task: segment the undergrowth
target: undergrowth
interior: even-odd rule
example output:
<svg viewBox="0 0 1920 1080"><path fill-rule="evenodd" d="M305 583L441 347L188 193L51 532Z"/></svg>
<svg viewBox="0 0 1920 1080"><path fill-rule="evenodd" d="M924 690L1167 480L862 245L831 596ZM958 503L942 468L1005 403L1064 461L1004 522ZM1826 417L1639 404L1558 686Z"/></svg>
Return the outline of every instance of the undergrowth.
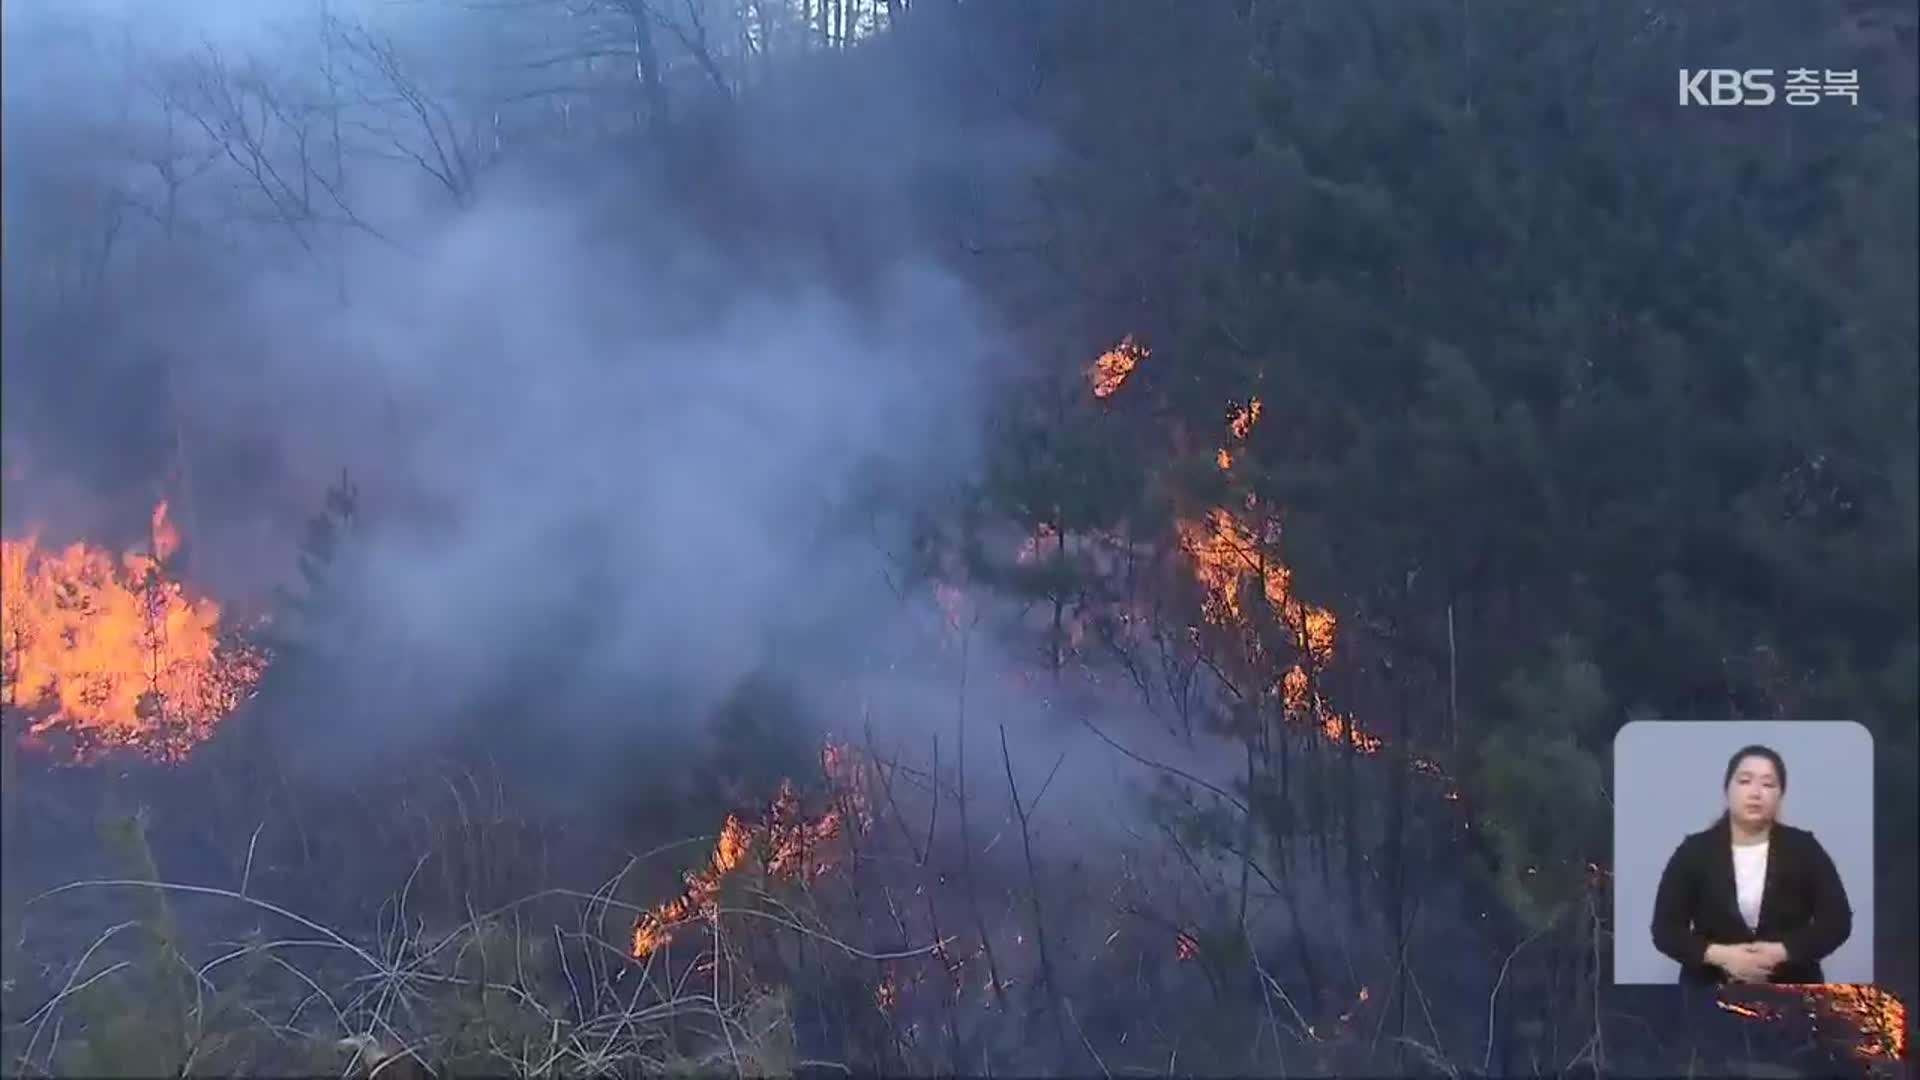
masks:
<svg viewBox="0 0 1920 1080"><path fill-rule="evenodd" d="M131 898L131 917L108 926L45 988L44 1003L20 1016L10 1006L31 989L20 983L18 912L8 913L9 1007L4 1043L8 1072L17 1075L437 1075L602 1076L612 1074L764 1075L791 1072L795 1064L791 1021L783 993L742 979L667 979L667 966L627 958L618 938L640 909L613 899L616 882L593 894L552 891L434 932L407 908L416 873L389 903L379 934L366 942L244 891L160 880L142 814L110 815L101 836L126 876L73 882L24 901L29 909L104 890ZM175 909L189 903L223 905L261 927L236 940L192 941ZM573 930L519 916L528 906L570 903L578 914ZM732 966L718 916L710 929L716 951L691 966L716 971Z"/></svg>

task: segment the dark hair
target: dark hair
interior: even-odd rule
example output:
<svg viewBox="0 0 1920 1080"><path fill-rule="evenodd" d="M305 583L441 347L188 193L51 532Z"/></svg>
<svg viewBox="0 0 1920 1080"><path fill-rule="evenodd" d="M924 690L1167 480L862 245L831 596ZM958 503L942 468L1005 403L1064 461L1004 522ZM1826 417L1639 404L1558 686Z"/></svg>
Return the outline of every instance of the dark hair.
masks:
<svg viewBox="0 0 1920 1080"><path fill-rule="evenodd" d="M1765 759L1772 765L1776 773L1782 794L1787 790L1788 777L1786 765L1780 755L1770 747L1755 744L1744 747L1731 756L1728 762L1723 779L1723 790L1730 784L1742 760L1754 757Z"/></svg>

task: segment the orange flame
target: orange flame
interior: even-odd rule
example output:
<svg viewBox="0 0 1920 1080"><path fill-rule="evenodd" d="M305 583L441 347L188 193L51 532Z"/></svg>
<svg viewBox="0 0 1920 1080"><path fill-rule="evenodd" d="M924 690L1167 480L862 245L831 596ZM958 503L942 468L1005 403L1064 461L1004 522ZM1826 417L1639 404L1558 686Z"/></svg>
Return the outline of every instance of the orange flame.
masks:
<svg viewBox="0 0 1920 1080"><path fill-rule="evenodd" d="M179 547L180 537L162 501L152 513L150 550L126 552L117 560L106 550L78 542L56 552L39 548L36 536L2 541L4 612L0 617L0 639L4 644L7 702L32 717L24 738L31 743L56 733L72 743L74 761L89 761L114 748L130 748L169 762L184 759L248 695L264 668L264 657L251 649L231 647L221 640L221 606L209 598L193 596L167 574L166 560Z"/></svg>
<svg viewBox="0 0 1920 1080"><path fill-rule="evenodd" d="M1244 441L1261 415L1262 401L1256 397L1251 399L1244 405L1236 405L1229 410L1228 429L1230 441ZM1223 446L1216 452L1216 464L1223 471L1230 471L1235 457L1228 447Z"/></svg>
<svg viewBox="0 0 1920 1080"><path fill-rule="evenodd" d="M1850 1049L1861 1061L1903 1060L1906 1053L1906 1018L1904 1005L1898 998L1873 986L1857 984L1810 984L1773 986L1763 985L1731 987L1726 991L1750 998L1742 1003L1722 998L1716 1002L1723 1011L1749 1019L1772 1020L1782 1019L1794 998L1811 1021L1840 1020L1859 1036Z"/></svg>
<svg viewBox="0 0 1920 1080"><path fill-rule="evenodd" d="M169 518L169 505L166 499L157 502L150 519L150 532L152 540L154 558L163 563L168 560L179 547L180 534Z"/></svg>
<svg viewBox="0 0 1920 1080"><path fill-rule="evenodd" d="M678 928L695 918L717 918L719 897L725 878L746 866L757 856L761 868L771 877L798 881L823 875L836 866L830 842L840 838L848 815L862 833L871 826L871 816L851 750L831 741L822 750L821 765L835 797L834 805L816 816L808 817L790 781L783 782L761 823L750 826L734 815L727 816L707 863L698 870L685 873L682 893L644 914L635 925L630 949L631 955L642 960L670 941Z"/></svg>
<svg viewBox="0 0 1920 1080"><path fill-rule="evenodd" d="M832 868L829 854L820 847L840 836L841 818L838 810L830 809L811 819L806 815L790 782L785 782L771 805L764 828L766 873L779 878L800 879L820 876Z"/></svg>
<svg viewBox="0 0 1920 1080"><path fill-rule="evenodd" d="M1377 754L1385 744L1380 737L1357 727L1349 720L1336 714L1330 714L1321 721L1321 730L1328 739L1336 743L1349 742L1358 753L1365 755Z"/></svg>
<svg viewBox="0 0 1920 1080"><path fill-rule="evenodd" d="M1291 595L1291 570L1268 556L1266 551L1277 539L1277 528L1269 524L1261 527L1251 526L1225 508L1213 508L1201 522L1181 520L1175 524L1182 546L1192 560L1194 572L1206 593L1202 611L1209 620L1221 625L1246 625L1249 617L1243 598L1243 583L1255 578L1268 605L1294 633L1301 650L1320 663L1332 657L1337 618L1328 610L1303 603Z"/></svg>
<svg viewBox="0 0 1920 1080"><path fill-rule="evenodd" d="M744 863L751 846L751 835L737 817L729 815L725 821L707 865L697 872L691 871L685 875L685 889L681 895L656 907L641 918L633 931L631 951L636 958L644 958L670 941L676 928L696 916L711 917L717 912L717 901L723 879Z"/></svg>
<svg viewBox="0 0 1920 1080"><path fill-rule="evenodd" d="M1246 405L1234 407L1230 413L1229 430L1233 440L1244 440L1260 417L1262 409L1262 401L1256 397L1249 400Z"/></svg>
<svg viewBox="0 0 1920 1080"><path fill-rule="evenodd" d="M1124 384L1141 361L1150 356L1150 351L1138 344L1130 334L1114 347L1101 354L1086 371L1094 397L1103 400L1113 395Z"/></svg>
<svg viewBox="0 0 1920 1080"><path fill-rule="evenodd" d="M1269 554L1279 539L1277 522L1269 515L1255 524L1259 498L1249 492L1244 496L1245 516L1224 507L1214 507L1198 520L1182 519L1174 522L1177 538L1203 591L1202 615L1210 624L1246 629L1253 624L1246 600L1254 584L1269 609L1292 634L1294 647L1306 664L1294 663L1281 672L1270 689L1281 698L1289 718L1315 724L1326 738L1370 756L1383 750L1384 739L1359 727L1353 719L1334 712L1313 686L1306 666L1319 667L1332 659L1337 628L1337 617L1329 610L1303 602L1292 594L1290 569ZM1098 357L1087 371L1095 398L1110 397L1147 354L1129 334L1119 345ZM1243 442L1263 415L1263 400L1253 395L1244 405L1230 403L1227 415L1228 442ZM1446 799L1458 802L1458 792L1443 770L1432 759L1414 754L1411 767L1442 780ZM1236 457L1230 446L1221 446L1214 459L1221 470L1230 470ZM1021 562L1030 561L1039 550L1039 536L1022 549Z"/></svg>
<svg viewBox="0 0 1920 1080"><path fill-rule="evenodd" d="M1806 989L1810 998L1825 1005L1830 1013L1852 1019L1860 1026L1863 1038L1855 1050L1863 1057L1883 1057L1893 1060L1904 1060L1906 1055L1907 1024L1904 1005L1899 999L1872 986L1841 984Z"/></svg>
<svg viewBox="0 0 1920 1080"><path fill-rule="evenodd" d="M1267 555L1279 531L1271 522L1256 527L1224 508L1213 508L1201 522L1180 520L1175 527L1204 593L1203 615L1217 625L1244 627L1251 623L1244 597L1248 584L1257 584L1267 606L1291 632L1297 649L1316 666L1332 660L1338 620L1330 611L1298 600L1291 592L1291 570ZM1322 696L1313 690L1306 668L1296 663L1283 672L1275 687L1290 717L1314 720L1326 738L1367 755L1378 753L1384 745L1379 737L1358 728L1351 720L1330 710Z"/></svg>

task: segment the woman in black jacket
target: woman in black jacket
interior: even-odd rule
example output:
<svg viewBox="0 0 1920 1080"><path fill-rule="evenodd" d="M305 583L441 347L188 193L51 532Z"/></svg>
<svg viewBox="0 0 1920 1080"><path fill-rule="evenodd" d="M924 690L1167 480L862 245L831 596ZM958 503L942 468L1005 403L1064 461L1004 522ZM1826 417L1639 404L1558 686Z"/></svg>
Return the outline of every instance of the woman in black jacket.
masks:
<svg viewBox="0 0 1920 1080"><path fill-rule="evenodd" d="M1787 787L1787 769L1779 754L1765 746L1747 746L1731 757L1723 781L1728 809L1714 825L1683 840L1670 859L1658 886L1651 928L1655 947L1681 964L1681 982L1718 984L1725 982L1818 983L1824 981L1820 962L1850 937L1853 917L1843 885L1831 858L1811 832L1780 823L1777 815Z"/></svg>

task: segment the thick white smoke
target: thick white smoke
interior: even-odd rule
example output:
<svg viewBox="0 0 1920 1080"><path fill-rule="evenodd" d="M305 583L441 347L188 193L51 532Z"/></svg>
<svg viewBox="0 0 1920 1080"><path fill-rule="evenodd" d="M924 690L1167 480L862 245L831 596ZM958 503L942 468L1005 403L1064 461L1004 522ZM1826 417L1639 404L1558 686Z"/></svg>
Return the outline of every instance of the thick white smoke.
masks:
<svg viewBox="0 0 1920 1080"><path fill-rule="evenodd" d="M716 182L749 193L816 192L824 214L850 222L823 246L802 222L773 220L763 243L732 234L727 203L619 151L496 153L462 109L460 83L428 77L462 69L448 49L487 38L491 16L436 4L351 23L330 61L360 81L337 94L359 100L360 150L338 173L327 151L303 156L273 109L327 84L308 69L332 55L316 43L321 16L358 17L338 3L329 10L206 5L165 29L140 5L55 12L68 67L18 49L8 66L9 188L21 180L9 217L41 211L59 177L137 200L101 294L111 333L8 348L8 399L76 402L127 420L117 433L154 436L114 461L108 423L71 431L18 409L35 469L21 495L69 484L60 464L70 449L107 462L92 475L184 492L195 577L231 594L290 579L303 522L343 470L359 484L366 531L360 603L379 608L340 679L366 686L341 698L340 713L383 701L382 717L335 716L331 742L439 731L516 676L543 671L575 691L677 681L716 696L763 662L780 633L887 633L880 535L848 527L850 499L876 470L907 489L949 486L969 469L990 363L1010 350L988 309L917 240L884 184L910 176L930 154L954 155L900 102L867 119L870 153L830 161L793 135L718 110L710 121L683 119L682 144L747 148ZM404 116L363 103L407 89L354 42L376 42L446 110L401 130ZM178 190L178 222L155 228L156 160L200 172ZM473 182L454 196L421 160L440 138L459 145ZM63 126L82 117L104 143L53 153ZM55 399L76 364L108 377ZM45 36L32 8L9 21ZM319 210L286 209L295 188ZM874 122L905 135L893 151ZM420 28L443 32L436 52Z"/></svg>

